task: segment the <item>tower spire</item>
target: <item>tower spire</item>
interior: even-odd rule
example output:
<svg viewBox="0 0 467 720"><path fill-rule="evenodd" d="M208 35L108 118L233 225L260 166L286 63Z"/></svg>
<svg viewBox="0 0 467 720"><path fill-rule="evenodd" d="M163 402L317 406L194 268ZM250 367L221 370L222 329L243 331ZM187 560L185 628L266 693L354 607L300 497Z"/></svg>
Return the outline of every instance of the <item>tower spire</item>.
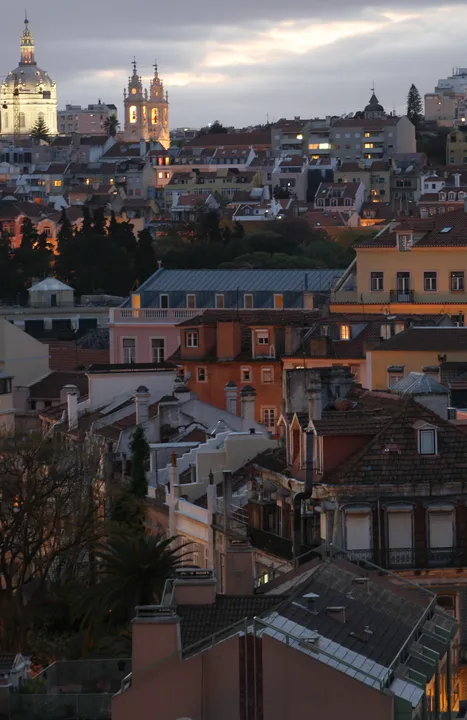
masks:
<svg viewBox="0 0 467 720"><path fill-rule="evenodd" d="M158 74L158 68L157 59L156 59L153 66L154 68L154 73L156 77Z"/></svg>
<svg viewBox="0 0 467 720"><path fill-rule="evenodd" d="M35 65L34 48L34 40L30 30L29 29L29 21L27 15L27 10L25 13L24 28L20 43L21 53L20 65Z"/></svg>
<svg viewBox="0 0 467 720"><path fill-rule="evenodd" d="M133 76L135 77L137 74L137 66L136 59L134 56L132 64L133 66Z"/></svg>

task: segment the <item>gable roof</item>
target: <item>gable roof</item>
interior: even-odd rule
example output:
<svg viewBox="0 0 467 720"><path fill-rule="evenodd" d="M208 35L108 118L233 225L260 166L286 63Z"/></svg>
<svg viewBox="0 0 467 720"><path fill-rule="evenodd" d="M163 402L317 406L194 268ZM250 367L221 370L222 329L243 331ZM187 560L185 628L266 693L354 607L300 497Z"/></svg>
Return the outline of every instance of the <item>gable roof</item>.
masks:
<svg viewBox="0 0 467 720"><path fill-rule="evenodd" d="M444 354L449 351L467 350L467 327L439 326L435 327L413 326L406 330L397 334L373 348L372 352L376 352L389 350L406 351L432 351Z"/></svg>
<svg viewBox="0 0 467 720"><path fill-rule="evenodd" d="M408 395L435 394L449 395L449 391L447 387L438 382L433 376L420 372L410 372L408 375L398 382L391 389L394 394Z"/></svg>
<svg viewBox="0 0 467 720"><path fill-rule="evenodd" d="M467 246L467 214L463 208L429 218L410 218L388 226L374 238L364 239L354 244L354 248L385 248L396 247L397 234L406 231L420 235L420 239L414 238L412 251L418 248L431 247L462 247Z"/></svg>
<svg viewBox="0 0 467 720"><path fill-rule="evenodd" d="M62 388L66 385L73 385L77 386L81 397L87 394L88 390L88 379L84 372L53 371L44 378L29 386L29 396L32 400L37 399L52 400L59 399Z"/></svg>

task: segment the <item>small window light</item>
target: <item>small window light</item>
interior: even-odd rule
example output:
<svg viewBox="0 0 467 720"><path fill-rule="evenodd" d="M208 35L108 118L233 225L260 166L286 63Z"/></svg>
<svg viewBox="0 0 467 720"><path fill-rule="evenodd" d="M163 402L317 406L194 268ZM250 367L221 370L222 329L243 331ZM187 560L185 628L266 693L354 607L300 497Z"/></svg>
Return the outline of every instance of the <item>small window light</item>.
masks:
<svg viewBox="0 0 467 720"><path fill-rule="evenodd" d="M440 233L449 233L453 228L453 226L449 226L442 228L440 231Z"/></svg>

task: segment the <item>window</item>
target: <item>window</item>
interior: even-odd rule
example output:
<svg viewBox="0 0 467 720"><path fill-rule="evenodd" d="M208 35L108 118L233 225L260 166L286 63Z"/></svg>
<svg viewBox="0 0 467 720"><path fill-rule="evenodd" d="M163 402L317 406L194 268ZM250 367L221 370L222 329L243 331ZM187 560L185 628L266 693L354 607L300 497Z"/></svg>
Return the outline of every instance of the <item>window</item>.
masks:
<svg viewBox="0 0 467 720"><path fill-rule="evenodd" d="M351 329L350 325L341 325L340 328L340 339L343 340L350 340L351 338Z"/></svg>
<svg viewBox="0 0 467 720"><path fill-rule="evenodd" d="M167 294L161 294L160 297L160 307L163 309L168 309L169 307L169 295Z"/></svg>
<svg viewBox="0 0 467 720"><path fill-rule="evenodd" d="M215 307L218 309L224 309L224 295L222 294L216 294L215 299Z"/></svg>
<svg viewBox="0 0 467 720"><path fill-rule="evenodd" d="M448 505L435 505L428 508L429 532L429 548L449 548L453 547L454 535L454 515L452 506Z"/></svg>
<svg viewBox="0 0 467 720"><path fill-rule="evenodd" d="M24 112L20 112L19 115L19 122L20 128L24 128L26 124L25 121L25 114Z"/></svg>
<svg viewBox="0 0 467 720"><path fill-rule="evenodd" d="M399 251L410 251L413 243L413 238L411 234L397 234L398 245Z"/></svg>
<svg viewBox="0 0 467 720"><path fill-rule="evenodd" d="M256 333L256 340L257 344L262 345L268 345L269 343L269 331L267 330L257 330Z"/></svg>
<svg viewBox="0 0 467 720"><path fill-rule="evenodd" d="M371 291L384 291L384 272L371 272Z"/></svg>
<svg viewBox="0 0 467 720"><path fill-rule="evenodd" d="M157 108L153 108L151 111L151 122L153 125L157 124L158 120L158 112Z"/></svg>
<svg viewBox="0 0 467 720"><path fill-rule="evenodd" d="M136 106L131 106L129 110L129 121L131 124L135 124L137 121L137 110Z"/></svg>
<svg viewBox="0 0 467 720"><path fill-rule="evenodd" d="M282 294L275 294L274 297L274 308L277 309L283 309L283 298Z"/></svg>
<svg viewBox="0 0 467 720"><path fill-rule="evenodd" d="M274 376L273 369L272 367L265 367L261 369L261 383L264 384L272 384L274 380Z"/></svg>
<svg viewBox="0 0 467 720"><path fill-rule="evenodd" d="M396 273L397 292L401 294L409 294L410 290L410 272L400 272Z"/></svg>
<svg viewBox="0 0 467 720"><path fill-rule="evenodd" d="M62 187L62 180L55 180L54 182L54 186L57 187Z"/></svg>
<svg viewBox="0 0 467 720"><path fill-rule="evenodd" d="M196 298L195 294L187 294L186 299L186 304L187 308L191 309L195 309L196 307Z"/></svg>
<svg viewBox="0 0 467 720"><path fill-rule="evenodd" d="M427 292L435 292L437 289L437 271L430 271L428 272L424 272L424 290Z"/></svg>
<svg viewBox="0 0 467 720"><path fill-rule="evenodd" d="M451 281L451 291L456 292L464 291L465 284L464 279L464 271L454 271L450 273Z"/></svg>
<svg viewBox="0 0 467 720"><path fill-rule="evenodd" d="M208 380L207 369L204 365L203 367L197 367L196 369L196 373L197 381L202 383L206 383Z"/></svg>
<svg viewBox="0 0 467 720"><path fill-rule="evenodd" d="M412 558L410 553L406 558L400 553L391 553L391 550L410 549L413 547L413 509L411 505L406 506L398 504L397 505L389 506L387 510L388 544L390 555L390 559L394 561L402 562L406 559L408 563Z"/></svg>
<svg viewBox="0 0 467 720"><path fill-rule="evenodd" d="M345 537L346 549L350 551L364 550L369 551L371 548L371 515L369 509L360 507L350 508L345 510Z"/></svg>
<svg viewBox="0 0 467 720"><path fill-rule="evenodd" d="M151 354L153 363L160 363L164 361L165 357L165 338L151 338Z"/></svg>
<svg viewBox="0 0 467 720"><path fill-rule="evenodd" d="M191 348L196 348L199 346L198 335L198 331L187 331L185 334L185 343L186 347Z"/></svg>
<svg viewBox="0 0 467 720"><path fill-rule="evenodd" d="M433 455L437 454L437 444L436 429L434 428L419 429L419 453L425 455Z"/></svg>
<svg viewBox="0 0 467 720"><path fill-rule="evenodd" d="M122 342L123 348L123 363L132 363L136 362L136 338L124 338Z"/></svg>
<svg viewBox="0 0 467 720"><path fill-rule="evenodd" d="M251 294L245 294L244 297L244 308L247 309L252 309L253 307L253 295Z"/></svg>
<svg viewBox="0 0 467 720"><path fill-rule="evenodd" d="M252 380L252 372L250 367L241 367L241 382L244 383L250 383Z"/></svg>
<svg viewBox="0 0 467 720"><path fill-rule="evenodd" d="M399 381L403 379L404 375L404 366L391 366L387 368L388 376L388 385L389 389L393 388Z"/></svg>
<svg viewBox="0 0 467 720"><path fill-rule="evenodd" d="M0 379L0 395L9 394L12 392L12 383L11 378L6 378L4 379Z"/></svg>
<svg viewBox="0 0 467 720"><path fill-rule="evenodd" d="M320 328L320 335L323 336L329 336L330 334L330 326L328 325L322 325Z"/></svg>
<svg viewBox="0 0 467 720"><path fill-rule="evenodd" d="M275 429L276 423L276 407L262 407L262 422L267 428L271 430Z"/></svg>

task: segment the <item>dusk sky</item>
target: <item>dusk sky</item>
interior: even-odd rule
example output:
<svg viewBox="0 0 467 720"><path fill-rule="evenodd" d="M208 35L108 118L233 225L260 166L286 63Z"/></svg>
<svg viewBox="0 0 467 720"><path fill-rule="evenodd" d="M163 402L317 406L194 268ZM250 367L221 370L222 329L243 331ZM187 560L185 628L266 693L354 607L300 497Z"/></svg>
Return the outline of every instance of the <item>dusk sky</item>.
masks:
<svg viewBox="0 0 467 720"><path fill-rule="evenodd" d="M422 94L433 90L438 78L450 75L453 65L467 66L465 31L467 24L467 6L463 0L453 0L444 6L437 0L382 0L372 4L362 0L335 0L330 4L317 0L233 0L173 0L165 3L142 0L47 0L39 6L35 3L29 6L30 27L36 42L36 61L57 83L60 109L67 103L86 104L102 99L120 105L134 54L141 74L148 78L155 58L170 95L170 126L200 126L217 119L226 124L246 125L286 116L313 117L357 111L367 103L374 80L377 97L387 110L404 111L406 94L413 81ZM7 0L0 0L2 12L2 41L0 45L0 75L15 68L19 59L19 41L24 15Z"/></svg>

